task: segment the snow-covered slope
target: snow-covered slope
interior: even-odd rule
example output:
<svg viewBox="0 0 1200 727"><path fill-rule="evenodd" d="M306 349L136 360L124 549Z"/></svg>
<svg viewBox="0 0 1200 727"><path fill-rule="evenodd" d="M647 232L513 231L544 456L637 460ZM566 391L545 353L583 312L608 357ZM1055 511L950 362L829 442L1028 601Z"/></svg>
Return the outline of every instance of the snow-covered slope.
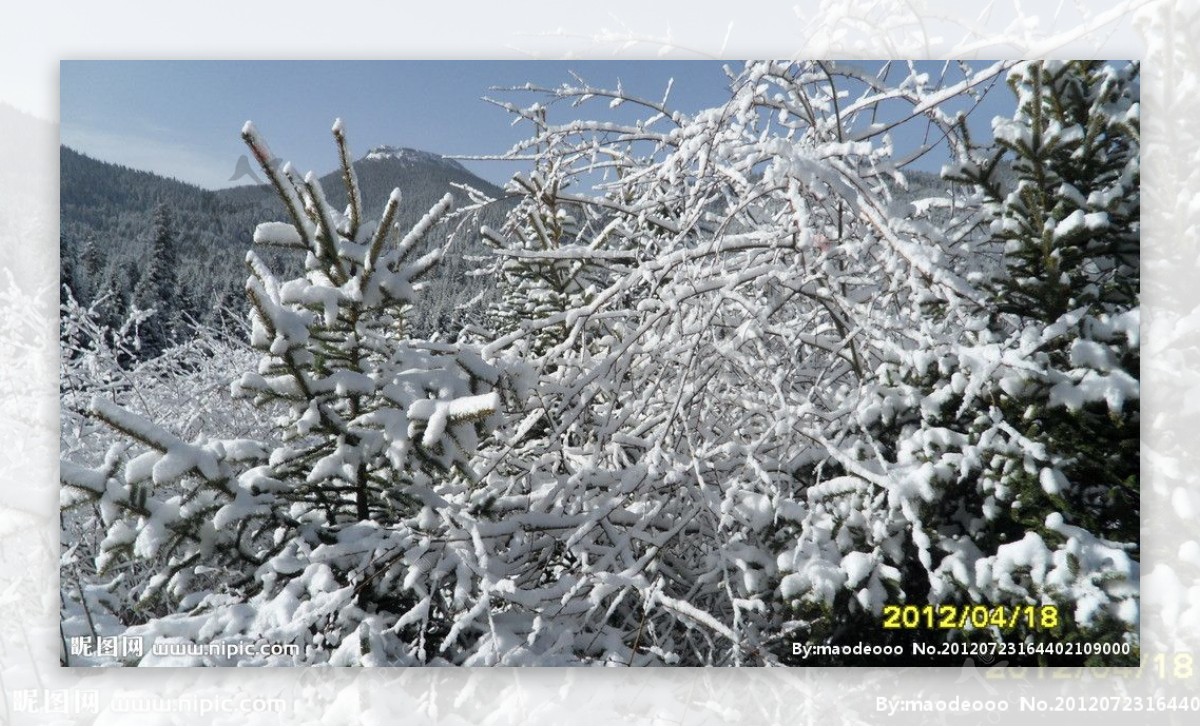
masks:
<svg viewBox="0 0 1200 727"><path fill-rule="evenodd" d="M463 173L470 173L460 163L435 153L404 147L385 145L381 145L370 150L361 161L367 162L393 160L407 167L434 166L453 170Z"/></svg>

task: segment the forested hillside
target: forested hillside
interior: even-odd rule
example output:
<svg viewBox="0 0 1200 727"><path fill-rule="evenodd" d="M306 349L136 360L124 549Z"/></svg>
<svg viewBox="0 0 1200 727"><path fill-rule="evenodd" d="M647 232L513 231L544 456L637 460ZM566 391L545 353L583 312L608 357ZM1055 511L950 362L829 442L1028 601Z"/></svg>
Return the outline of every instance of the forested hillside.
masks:
<svg viewBox="0 0 1200 727"><path fill-rule="evenodd" d="M161 207L170 230L168 244L174 262L170 270L160 269L157 274L171 277L161 283L175 292L157 305L160 319L178 322L172 325L171 340L182 340L188 319L207 324L218 323L229 309L244 313L245 252L252 244L253 229L259 222L285 219L284 207L268 185L244 186L212 191L150 173L92 159L64 146L60 150L61 274L77 301L85 306L107 293L106 315L112 323L127 316L146 267L158 227L156 212ZM404 191L406 204L397 220L403 224L415 224L421 213L457 185L467 185L499 199L503 194L493 185L471 174L456 162L431 153L385 146L354 162L366 198L372 200L369 212L377 215L388 192L396 186ZM461 282L463 267L453 261L483 249L478 239L465 238L438 277ZM338 171L322 176L322 183L331 190L331 203L343 209L347 202ZM502 203L496 211L484 213L497 220L503 217ZM447 310L462 301L445 301ZM452 296L450 285L443 292Z"/></svg>

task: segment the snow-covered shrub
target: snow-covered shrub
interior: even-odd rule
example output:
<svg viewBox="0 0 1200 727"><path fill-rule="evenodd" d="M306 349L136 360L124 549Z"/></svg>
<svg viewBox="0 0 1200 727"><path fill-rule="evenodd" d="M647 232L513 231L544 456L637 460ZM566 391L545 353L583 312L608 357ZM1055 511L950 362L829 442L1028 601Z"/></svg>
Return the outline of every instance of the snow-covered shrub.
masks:
<svg viewBox="0 0 1200 727"><path fill-rule="evenodd" d="M64 285L60 308L60 456L76 464L95 467L112 454L113 430L90 414L91 401L99 395L187 437L232 438L270 435L267 416L247 402L230 402L229 387L236 371L253 365L255 356L244 341L244 333L195 324L189 337L152 358L145 358L140 324L153 312L133 309L119 325L112 325L111 294L102 294L85 307L77 302L71 289ZM107 535L104 518L97 502L80 502L68 488L64 490L61 530L63 549L61 572L65 627L91 635L119 630L122 623L137 622L168 610L142 607L119 596L125 586L141 578L149 578L155 567L154 558L123 563L118 572L97 579L97 556Z"/></svg>
<svg viewBox="0 0 1200 727"><path fill-rule="evenodd" d="M60 402L63 415L64 434L78 425L77 417L86 411L91 396L102 393L112 396L132 386L131 370L135 368L140 346L138 327L150 312L134 310L116 327L107 324L105 311L110 297L103 294L87 306L79 304L70 285L62 285L60 300Z"/></svg>
<svg viewBox="0 0 1200 727"><path fill-rule="evenodd" d="M253 366L256 356L245 340L244 329L191 323L188 337L153 357L145 357L141 324L154 313L134 308L117 326L111 322L112 294L101 294L86 307L77 302L71 290L65 287L60 308L60 451L63 456L80 463L96 464L104 459L110 429L88 414L93 396L103 396L188 438L204 434L211 437L264 436L268 430L266 413L256 411L250 402L230 402L229 386L237 371Z"/></svg>
<svg viewBox="0 0 1200 727"><path fill-rule="evenodd" d="M154 563L154 572L122 585L119 598L157 616L132 632L195 641L266 639L300 648L293 661L351 663L426 661L454 649L454 616L473 607L478 585L468 524L474 475L468 458L496 414L499 371L462 347L426 344L405 338L404 313L419 298L419 280L439 259L441 248L412 260L410 253L452 204L448 196L402 236L393 224L401 193L394 191L380 221L365 220L340 121L333 129L341 151L350 204L344 215L331 210L314 175L299 179L288 165L279 169L251 124L242 133L291 215L292 223L265 223L256 230L255 243L292 249L305 257L305 276L280 282L256 253L248 253L247 295L252 306L251 344L262 353L257 369L243 374L233 387L235 396L249 397L275 415L272 438L211 439L203 434L189 441L101 395L91 401L91 413L127 440L113 446L99 470L63 461L68 506L95 502L106 530L96 560L100 575L123 579L130 564Z"/></svg>
<svg viewBox="0 0 1200 727"><path fill-rule="evenodd" d="M1043 594L1025 580L1018 595L956 581L956 565L1014 575L1027 533L1054 532L1073 543L1059 555L1050 584L1077 595L1075 557L1097 584L1131 563L1099 537L1069 530L1075 521L1004 524L961 514L997 506L961 480L975 463L969 438L999 431L977 377L1036 367L1036 341L987 332L994 305L986 282L1005 271L1004 251L979 231L982 196L969 186L960 198L905 200L901 167L887 135L892 123L865 124L864 118L910 119L928 113L928 123L953 139L963 124L939 105L1002 74L1002 63L942 89L915 72L896 85L832 64L755 63L733 79L730 102L689 117L652 100L581 84L543 90L554 102L578 104L597 98L646 110L640 120L546 120L545 104L509 108L533 124L535 134L512 152L552 160L558 177L575 183L572 238L539 258L558 264L567 248L575 261L608 271L586 303L558 315L528 315L523 325L486 347L491 354L506 350L538 331L566 326L566 336L531 362L544 375L510 430L515 443L496 458L486 483L497 491L526 493L533 509L560 517L593 512L550 564L577 579L572 593L593 613L603 609L631 663L777 663L792 640L841 643L913 637L879 629L883 604L1010 603ZM951 525L964 516L980 542L956 551ZM1026 440L1018 434L995 444L993 455L1024 456ZM921 407L932 407L929 418L962 416L963 421L924 424ZM1122 604L1137 595L1126 584L1110 586ZM941 402L912 380L929 374ZM509 254L538 259L513 240ZM610 174L587 193L585 180L605 172ZM962 639L960 630L925 636ZM947 366L942 386L933 365Z"/></svg>

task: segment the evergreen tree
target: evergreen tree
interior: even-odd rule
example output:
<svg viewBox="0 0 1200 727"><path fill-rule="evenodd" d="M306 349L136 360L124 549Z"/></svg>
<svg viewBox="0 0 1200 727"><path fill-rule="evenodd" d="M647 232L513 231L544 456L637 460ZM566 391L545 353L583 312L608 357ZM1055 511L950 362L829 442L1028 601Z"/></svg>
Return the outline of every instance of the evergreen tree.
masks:
<svg viewBox="0 0 1200 727"><path fill-rule="evenodd" d="M1008 256L1008 275L996 285L996 296L1023 319L1068 326L1045 350L1052 368L1027 417L1039 424L1038 433L1053 449L1073 455L1063 464L1063 478L1072 485L1060 494L1069 504L1074 523L1123 543L1139 542L1139 395L1140 123L1136 84L1140 65L1133 63L1118 69L1098 61L1028 64L1009 80L1020 100L1019 114L1029 118L1034 132L1025 140L1000 130L996 139L1014 154L1019 187L1006 198L997 224L1001 231L1012 229L1011 219L1026 234L1002 237L1018 248Z"/></svg>
<svg viewBox="0 0 1200 727"><path fill-rule="evenodd" d="M154 314L143 325L141 332L142 354L146 357L156 356L176 341L179 325L175 297L178 293L178 276L179 258L172 215L166 204L161 202L155 207L153 237L147 257L141 263L137 280L132 292L131 305L141 310L153 310Z"/></svg>
<svg viewBox="0 0 1200 727"><path fill-rule="evenodd" d="M597 274L596 269L583 259L570 257L571 250L585 250L586 242L577 220L578 208L560 195L565 182L557 170L557 159L545 163L529 178L517 174L510 185L510 192L520 196L520 202L511 210L500 232L485 227L482 232L484 241L496 251L492 272L498 279L500 296L485 314L495 334L504 335L519 330L523 324L536 323L558 316L558 323L538 328L529 343L527 355L535 358L543 355L566 336L565 313L586 305L594 282L587 279Z"/></svg>
<svg viewBox="0 0 1200 727"><path fill-rule="evenodd" d="M1056 639L1136 639L1139 535L1139 356L1138 352L1139 130L1135 63L1119 70L1096 62L1035 62L1015 66L1008 79L1019 105L1012 119L996 121L997 150L952 170L950 178L978 186L994 243L1002 252L999 266L985 273L980 307L930 305L931 320L915 348L880 369L879 380L867 386L859 416L871 457L883 456L893 479L903 488L888 506L904 511L915 536L896 558L898 592L923 603L1053 604L1060 610L1049 631ZM1004 632L1006 639L1047 638L1043 625L1023 622ZM945 635L949 638L992 638L985 630Z"/></svg>
<svg viewBox="0 0 1200 727"><path fill-rule="evenodd" d="M1009 158L1016 183L1012 189L977 172L959 178L981 183L988 196L994 237L1005 243L1006 274L991 284L997 309L1027 319L1053 322L1070 311L1085 307L1089 315L1119 312L1137 305L1139 274L1139 106L1136 101L1137 63L1118 70L1100 61L1037 62L1019 67L1007 81L1018 99L1016 118L996 126L999 151L986 166L995 169L1000 158Z"/></svg>
<svg viewBox="0 0 1200 727"><path fill-rule="evenodd" d="M1138 63L1116 68L1099 61L1033 62L1017 67L1008 79L1019 104L1013 120L996 125L997 152L986 163L968 166L958 178L977 182L986 195L993 236L1005 246L1004 271L989 284L994 309L1009 316L1005 323L1014 330L1042 329L1038 354L1046 358L1045 378L1006 397L1008 414L1026 435L1052 452L1071 453L1052 477L1068 484L1048 494L1068 511L1068 521L1121 542L1137 542L1139 531L1138 447L1140 418L1138 403L1139 354L1140 126L1137 93ZM1014 184L1005 184L994 172L1010 157ZM1043 486L1031 481L1022 488L1028 498Z"/></svg>
<svg viewBox="0 0 1200 727"><path fill-rule="evenodd" d="M85 239L80 255L80 261L85 288L82 292L88 302L93 300L104 292L101 286L106 261L104 251L92 237Z"/></svg>
<svg viewBox="0 0 1200 727"><path fill-rule="evenodd" d="M1017 185L1002 198L991 193L994 233L1006 243L1006 273L993 287L997 307L1018 317L1020 327L1039 326L1043 331L1039 353L1046 361L1046 377L1012 394L1006 408L1010 421L1055 458L1036 478L1022 470L1013 483L1027 522L1050 542L1062 545L1071 533L1046 524L1059 515L1067 527L1077 527L1120 545L1134 560L1138 560L1140 532L1139 439L1140 435L1139 376L1140 107L1137 101L1138 63L1117 68L1099 61L1034 62L1019 67L1008 79L1018 98L1017 126L1006 124L996 128L997 143L1013 157ZM1083 632L1095 635L1099 629L1121 634L1132 621L1127 603L1114 608L1076 603L1069 614ZM1113 589L1124 587L1120 579L1114 579Z"/></svg>
<svg viewBox="0 0 1200 727"><path fill-rule="evenodd" d="M126 444L115 445L100 470L88 470L64 461L63 480L80 502L98 501L107 531L96 560L101 577L125 563L143 563L150 575L125 589L121 608L134 621L194 609L209 620L212 634L262 636L274 627L241 619L239 607L283 616L288 632L298 625L305 660L339 663L417 663L433 658L435 648L458 650L457 633L479 616L470 576L475 571L460 560L461 521L474 507L469 489L475 478L468 460L499 404L493 388L501 374L468 349L408 340L405 313L419 300L420 281L438 261L444 248L413 255L430 229L449 212L452 201L448 194L405 235L394 224L401 194L393 190L380 221L365 217L352 174L345 175L351 202L345 215L330 209L315 174L298 180L288 167L279 169L250 123L242 134L288 210L292 223L264 222L255 231L255 243L300 253L306 259L304 276L282 282L255 251L247 255L253 346L263 354L259 366L236 381L235 391L276 414L276 440L186 440L100 396L92 400L91 413L143 450L129 459ZM333 129L348 165L340 122ZM433 532L438 554L427 549ZM312 609L295 601L303 593Z"/></svg>
<svg viewBox="0 0 1200 727"><path fill-rule="evenodd" d="M60 235L60 279L59 283L60 307L67 304L68 300L77 300L81 293L80 275L79 266L75 264L70 253L68 244L65 236Z"/></svg>

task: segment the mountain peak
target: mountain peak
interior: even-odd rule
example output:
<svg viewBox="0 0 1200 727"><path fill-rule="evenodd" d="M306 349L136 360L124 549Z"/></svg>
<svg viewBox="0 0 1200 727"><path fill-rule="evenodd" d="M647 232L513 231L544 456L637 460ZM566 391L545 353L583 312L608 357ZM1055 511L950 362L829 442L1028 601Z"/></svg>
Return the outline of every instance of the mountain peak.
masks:
<svg viewBox="0 0 1200 727"><path fill-rule="evenodd" d="M362 160L367 161L396 160L407 166L426 165L439 165L459 170L466 171L458 162L435 153L404 147L388 145L382 145L371 149Z"/></svg>

